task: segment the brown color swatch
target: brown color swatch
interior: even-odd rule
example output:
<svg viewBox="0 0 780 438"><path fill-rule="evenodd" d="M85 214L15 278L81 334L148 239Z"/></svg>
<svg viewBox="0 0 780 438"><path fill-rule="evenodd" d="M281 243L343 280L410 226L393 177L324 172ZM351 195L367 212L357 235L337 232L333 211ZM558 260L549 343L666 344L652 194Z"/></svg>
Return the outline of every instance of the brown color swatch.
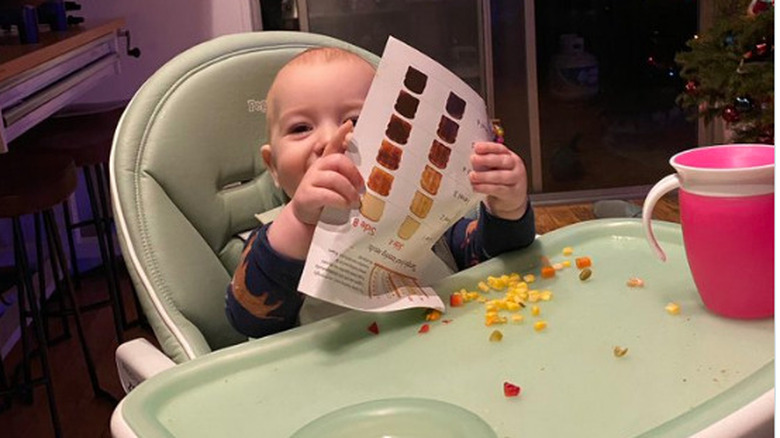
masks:
<svg viewBox="0 0 780 438"><path fill-rule="evenodd" d="M449 160L451 149L447 146L443 144L436 140L434 140L430 149L428 158L433 165L440 169L446 169Z"/></svg>
<svg viewBox="0 0 780 438"><path fill-rule="evenodd" d="M442 179L442 174L437 171L431 166L426 164L425 168L421 176L420 183L421 187L426 191L432 195L436 195Z"/></svg>
<svg viewBox="0 0 780 438"><path fill-rule="evenodd" d="M394 178L391 174L377 167L373 167L367 183L368 187L377 193L383 196L388 196L392 188L392 185Z"/></svg>
<svg viewBox="0 0 780 438"><path fill-rule="evenodd" d="M385 139L384 138L379 149L376 159L377 162L389 170L398 170L403 151L402 149L394 145Z"/></svg>
<svg viewBox="0 0 780 438"><path fill-rule="evenodd" d="M417 94L422 94L426 86L427 80L427 75L426 75L413 67L409 66L406 73L405 77L404 82L405 87L411 91Z"/></svg>
<svg viewBox="0 0 780 438"><path fill-rule="evenodd" d="M386 130L386 137L400 145L405 145L408 141L410 133L412 127L410 123L393 114Z"/></svg>
<svg viewBox="0 0 780 438"><path fill-rule="evenodd" d="M444 115L442 115L438 128L437 133L439 137L446 142L451 144L454 143L457 137L459 127L458 123Z"/></svg>
<svg viewBox="0 0 780 438"><path fill-rule="evenodd" d="M465 110L466 102L456 94L454 92L450 92L446 104L446 110L449 115L458 120L462 119Z"/></svg>
<svg viewBox="0 0 780 438"><path fill-rule="evenodd" d="M419 105L419 101L420 100L403 90L400 90L394 108L399 114L409 119L414 119L417 110Z"/></svg>

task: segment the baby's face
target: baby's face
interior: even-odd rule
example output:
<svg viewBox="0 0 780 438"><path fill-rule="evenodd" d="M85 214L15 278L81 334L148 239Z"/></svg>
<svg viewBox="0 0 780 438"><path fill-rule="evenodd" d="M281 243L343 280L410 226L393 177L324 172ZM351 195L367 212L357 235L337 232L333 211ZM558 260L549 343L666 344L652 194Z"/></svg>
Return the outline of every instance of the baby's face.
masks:
<svg viewBox="0 0 780 438"><path fill-rule="evenodd" d="M276 80L269 109L270 131L270 157L269 164L277 182L288 196L292 197L306 171L317 158L342 124L348 120L357 121L374 75L373 67L359 60L348 58L332 60L327 62L305 63L287 66Z"/></svg>

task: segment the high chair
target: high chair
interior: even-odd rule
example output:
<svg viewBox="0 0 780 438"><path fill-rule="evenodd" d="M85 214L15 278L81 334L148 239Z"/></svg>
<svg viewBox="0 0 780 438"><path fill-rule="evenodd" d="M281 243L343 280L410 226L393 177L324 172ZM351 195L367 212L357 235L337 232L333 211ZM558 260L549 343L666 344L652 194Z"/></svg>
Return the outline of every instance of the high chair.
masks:
<svg viewBox="0 0 780 438"><path fill-rule="evenodd" d="M266 94L277 71L292 57L307 48L321 46L337 46L356 52L376 65L379 59L368 52L330 37L300 32L259 32L224 36L191 48L172 59L147 80L126 108L116 131L110 162L110 171L114 213L121 249L144 312L165 355L142 338L127 342L117 349L117 363L123 385L126 391L160 370L247 340L232 328L225 315L225 293L243 248L243 242L237 235L258 226L255 214L280 206L284 200L283 193L276 188L260 157L259 148L267 139L264 109Z"/></svg>

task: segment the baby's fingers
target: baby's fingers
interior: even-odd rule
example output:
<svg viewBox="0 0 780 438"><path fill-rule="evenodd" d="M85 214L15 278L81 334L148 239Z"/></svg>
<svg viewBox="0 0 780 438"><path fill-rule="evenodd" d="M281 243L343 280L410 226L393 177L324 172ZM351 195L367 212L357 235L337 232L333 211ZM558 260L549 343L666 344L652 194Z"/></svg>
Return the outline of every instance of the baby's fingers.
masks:
<svg viewBox="0 0 780 438"><path fill-rule="evenodd" d="M345 152L346 148L346 137L354 128L352 121L349 120L340 126L331 140L326 146L323 152L323 156L325 156L336 153L341 153Z"/></svg>
<svg viewBox="0 0 780 438"><path fill-rule="evenodd" d="M469 173L469 178L472 185L488 184L493 185L501 185L512 186L518 183L518 178L517 171L509 170L493 170L489 171L479 172L473 171Z"/></svg>

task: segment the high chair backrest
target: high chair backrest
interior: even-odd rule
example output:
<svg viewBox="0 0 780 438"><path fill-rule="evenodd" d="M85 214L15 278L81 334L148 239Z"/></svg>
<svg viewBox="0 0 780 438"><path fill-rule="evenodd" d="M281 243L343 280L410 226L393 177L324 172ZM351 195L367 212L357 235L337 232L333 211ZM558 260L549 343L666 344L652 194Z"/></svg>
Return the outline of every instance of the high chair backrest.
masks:
<svg viewBox="0 0 780 438"><path fill-rule="evenodd" d="M293 56L310 47L335 46L356 52L376 65L379 59L369 52L330 37L300 32L257 32L223 36L194 47L176 56L147 80L129 103L116 130L110 164L115 219L122 252L144 312L164 352L176 362L180 363L247 339L232 329L224 314L225 292L244 244L237 235L258 225L254 215L283 204L283 194L276 188L260 157L259 147L266 142L267 134L264 110L264 99L277 71Z"/></svg>

